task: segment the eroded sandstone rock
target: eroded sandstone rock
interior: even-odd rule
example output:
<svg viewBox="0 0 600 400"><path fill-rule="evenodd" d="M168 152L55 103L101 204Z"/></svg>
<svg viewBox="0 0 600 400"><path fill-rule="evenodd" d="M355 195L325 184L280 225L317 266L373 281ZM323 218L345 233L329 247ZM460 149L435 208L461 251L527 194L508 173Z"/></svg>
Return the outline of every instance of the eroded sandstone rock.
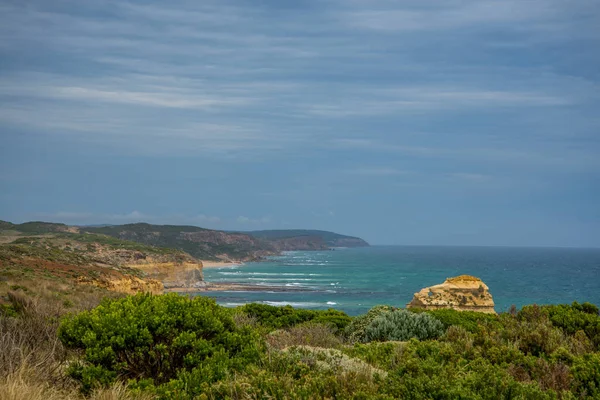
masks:
<svg viewBox="0 0 600 400"><path fill-rule="evenodd" d="M494 306L494 301L487 285L477 277L465 275L455 277L446 279L444 283L425 288L414 294L412 301L406 306L409 308L418 308L430 310L441 309L453 309L463 311L472 311L488 313L495 313Z"/></svg>
<svg viewBox="0 0 600 400"><path fill-rule="evenodd" d="M191 262L175 263L171 262L163 263L156 263L150 262L133 264L129 264L128 267L143 271L147 277L158 280L163 284L165 289L176 288L188 288L202 286L203 279L202 268L202 263L198 261L196 262Z"/></svg>

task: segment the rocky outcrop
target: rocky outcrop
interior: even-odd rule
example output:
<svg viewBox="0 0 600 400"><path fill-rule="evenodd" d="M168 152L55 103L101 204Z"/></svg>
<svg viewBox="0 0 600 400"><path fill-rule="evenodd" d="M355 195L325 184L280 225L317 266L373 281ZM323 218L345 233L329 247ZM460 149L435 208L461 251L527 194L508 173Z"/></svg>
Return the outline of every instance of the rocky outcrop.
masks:
<svg viewBox="0 0 600 400"><path fill-rule="evenodd" d="M118 273L114 273L107 274L97 277L81 276L75 280L76 282L82 284L90 284L94 286L121 293L133 295L141 292L146 293L159 294L163 294L163 285L160 281L153 279L145 279L130 275Z"/></svg>
<svg viewBox="0 0 600 400"><path fill-rule="evenodd" d="M155 263L150 262L146 263L130 264L126 266L143 272L145 276L159 281L163 284L165 289L176 288L188 288L201 287L204 285L201 262L192 262L176 263L172 262L166 263Z"/></svg>
<svg viewBox="0 0 600 400"><path fill-rule="evenodd" d="M409 308L419 308L428 310L445 309L453 309L461 311L473 311L487 313L495 313L494 306L494 301L487 285L477 277L466 275L446 279L444 283L425 288L414 294L412 301L406 306Z"/></svg>

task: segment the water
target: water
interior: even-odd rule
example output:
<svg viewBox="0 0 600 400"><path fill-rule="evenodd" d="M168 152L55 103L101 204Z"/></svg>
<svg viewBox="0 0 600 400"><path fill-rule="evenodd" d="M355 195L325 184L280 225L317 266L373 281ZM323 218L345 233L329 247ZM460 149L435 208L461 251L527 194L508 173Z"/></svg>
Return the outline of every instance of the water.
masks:
<svg viewBox="0 0 600 400"><path fill-rule="evenodd" d="M205 279L210 282L230 282L252 285L305 289L305 292L275 292L267 290L256 292L204 292L198 294L213 297L222 305L235 306L251 302L319 309L336 308L353 315L365 312L374 305L387 304L404 307L412 298L413 294L422 288L443 282L445 278L465 274L480 277L489 287L495 301L497 311L507 311L511 305L571 303L588 301L600 305L600 249L526 248L373 246L369 248L346 249L318 252L289 252L261 263L249 263L240 267L204 268Z"/></svg>

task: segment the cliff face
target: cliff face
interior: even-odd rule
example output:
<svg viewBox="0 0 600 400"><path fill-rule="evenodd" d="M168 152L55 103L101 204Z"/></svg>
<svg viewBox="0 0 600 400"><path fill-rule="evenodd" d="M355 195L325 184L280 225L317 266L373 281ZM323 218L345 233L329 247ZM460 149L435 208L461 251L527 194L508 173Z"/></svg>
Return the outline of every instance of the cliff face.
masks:
<svg viewBox="0 0 600 400"><path fill-rule="evenodd" d="M155 280L161 281L165 289L176 288L187 288L202 287L204 284L202 270L202 263L199 262L195 263L155 263L150 262L127 265L130 267L142 271L144 275Z"/></svg>
<svg viewBox="0 0 600 400"><path fill-rule="evenodd" d="M443 309L447 308L462 311L473 311L487 313L495 313L494 306L494 301L487 285L478 278L467 275L460 276L446 279L444 283L425 288L414 294L412 301L406 306L409 308L419 308L428 310Z"/></svg>
<svg viewBox="0 0 600 400"><path fill-rule="evenodd" d="M162 294L164 288L163 283L155 279L143 278L126 274L111 272L92 277L86 276L81 276L76 279L76 282L82 284L88 284L116 292L128 294L134 294L142 292L156 294Z"/></svg>

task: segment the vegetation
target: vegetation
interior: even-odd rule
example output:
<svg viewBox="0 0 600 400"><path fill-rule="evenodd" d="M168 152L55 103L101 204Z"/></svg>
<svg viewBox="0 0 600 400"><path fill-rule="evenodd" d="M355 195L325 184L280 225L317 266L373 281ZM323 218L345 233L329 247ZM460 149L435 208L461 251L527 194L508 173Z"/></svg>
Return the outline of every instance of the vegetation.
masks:
<svg viewBox="0 0 600 400"><path fill-rule="evenodd" d="M300 237L317 237L323 240L325 244L331 247L335 247L346 241L345 244L357 247L368 246L368 243L357 237L342 235L332 232L317 230L264 230L260 231L252 231L247 233L255 237L270 240L286 239Z"/></svg>
<svg viewBox="0 0 600 400"><path fill-rule="evenodd" d="M301 309L295 309L290 306L279 307L262 304L252 303L242 307L242 312L256 319L256 321L264 326L273 330L275 329L288 328L302 323L311 322L324 324L340 330L344 329L350 322L351 318L343 312L337 310L331 309L324 311L320 311Z"/></svg>
<svg viewBox="0 0 600 400"><path fill-rule="evenodd" d="M145 252L152 251L160 253L180 251L202 260L220 260L224 258L239 260L252 260L278 253L281 248L279 240L298 239L297 243L288 242L286 249L302 248L307 244L302 240L308 237L317 238L323 248L339 246L369 246L362 239L324 231L304 230L283 230L246 232L229 232L213 230L192 226L164 225L153 225L145 223L118 225L70 227L63 224L40 222L29 222L22 224L14 224L0 220L0 236L28 236L37 235L46 239L50 236L55 239L70 239L80 242L97 243Z"/></svg>
<svg viewBox="0 0 600 400"><path fill-rule="evenodd" d="M436 339L444 333L443 324L434 317L426 313L417 314L404 310L395 310L390 312L384 313L369 323L365 330L365 341L369 342L376 341L405 341L414 338L421 340Z"/></svg>
<svg viewBox="0 0 600 400"><path fill-rule="evenodd" d="M191 299L174 294L159 296L142 294L115 301L106 301L96 308L64 320L59 331L59 338L67 348L83 350L81 362L72 364L67 370L69 375L82 382L83 389L88 392L98 385L112 384L118 376L123 379L137 379L143 387L151 386L164 395L186 388L192 394L199 394L205 386L222 379L235 371L241 372L247 364L257 362L261 353L261 345L258 334L248 327L237 328L234 323L230 311L216 305L214 300L202 297Z"/></svg>
<svg viewBox="0 0 600 400"><path fill-rule="evenodd" d="M155 225L144 223L131 224L100 227L85 227L79 228L83 231L111 236L119 239L142 243L147 245L178 249L200 259L207 260L219 260L221 256L240 260L253 258L262 255L274 254L274 248L267 242L242 233L231 233L206 229L193 226Z"/></svg>
<svg viewBox="0 0 600 400"><path fill-rule="evenodd" d="M334 309L319 311L251 304L229 310L204 297L190 298L173 294L155 296L140 294L130 297L89 285L79 284L82 278L99 272L92 265L89 251L78 251L79 245L98 244L77 242L65 231L28 242L0 246L0 399L221 399L265 398L288 399L334 398L341 399L600 399L600 356L598 338L600 319L597 306L590 304L527 306L519 311L497 315L449 310L404 310L381 305L356 318ZM111 238L101 246L110 247Z"/></svg>

